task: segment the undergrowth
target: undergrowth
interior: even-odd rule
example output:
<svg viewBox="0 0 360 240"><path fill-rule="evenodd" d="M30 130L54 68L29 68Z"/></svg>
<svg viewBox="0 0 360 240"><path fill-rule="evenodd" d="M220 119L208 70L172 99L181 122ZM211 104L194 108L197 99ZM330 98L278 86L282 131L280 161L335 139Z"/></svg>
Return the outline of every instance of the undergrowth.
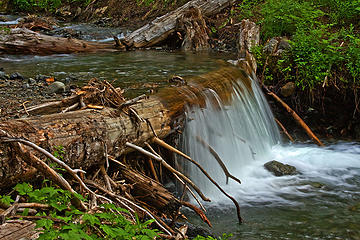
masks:
<svg viewBox="0 0 360 240"><path fill-rule="evenodd" d="M313 1L307 0L244 0L237 5L238 19L249 18L261 25L261 35L262 45L253 50L258 61L260 74L264 71L264 80L266 84L272 84L281 81L294 81L298 87L309 90L330 84L356 88L360 86L360 13L360 0L317 0ZM269 61L268 56L262 50L267 41L274 37L284 37L288 37L291 48L285 53ZM262 69L268 67L272 69Z"/></svg>
<svg viewBox="0 0 360 240"><path fill-rule="evenodd" d="M45 10L48 11L53 12L64 4L79 3L85 6L89 5L91 1L92 0L13 0L13 4L16 9L23 11Z"/></svg>
<svg viewBox="0 0 360 240"><path fill-rule="evenodd" d="M25 202L46 204L50 206L49 209L37 211L36 216L40 219L36 221L36 229L40 234L38 240L62 239L67 240L93 240L108 239L131 240L144 240L161 239L158 234L160 230L149 228L153 220L141 221L135 214L135 221L131 221L125 216L130 216L128 210L119 207L112 204L103 204L92 210L85 212L77 209L70 203L74 196L71 192L51 186L48 182L44 182L41 188L36 189L28 183L21 183L16 185L11 195L0 195L0 203L3 205L10 205L14 202L13 197L17 195L21 195L21 201ZM218 238L198 236L194 240L215 240ZM87 199L77 193L76 197L82 201L87 202ZM30 210L26 207L21 216L28 216ZM227 240L231 235L224 234L219 240Z"/></svg>

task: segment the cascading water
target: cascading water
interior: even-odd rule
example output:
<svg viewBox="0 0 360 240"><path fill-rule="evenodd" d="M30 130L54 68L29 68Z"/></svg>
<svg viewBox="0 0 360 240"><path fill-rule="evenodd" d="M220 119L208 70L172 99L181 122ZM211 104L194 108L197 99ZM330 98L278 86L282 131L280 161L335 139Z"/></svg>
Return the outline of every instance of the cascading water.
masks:
<svg viewBox="0 0 360 240"><path fill-rule="evenodd" d="M281 144L278 130L269 107L256 83L252 80L250 85L243 79L239 79L232 94L232 101L228 104L222 104L219 98L213 90L206 90L206 106L189 108L187 112L186 126L182 136L182 150L200 163L209 174L231 195L240 203L246 224L240 226L236 224L236 212L230 200L220 193L217 189L195 166L188 164L184 167L190 177L213 202L207 205L208 215L214 226L213 230L215 234L221 234L225 232L234 234L234 239L359 239L360 235L360 144L355 142L337 142L321 148L313 144L306 143L300 144ZM300 173L298 175L277 177L273 175L264 168L263 164L271 160L276 160L296 167ZM225 175L218 163L208 149L199 142L199 138L211 146L221 158L231 174L243 181L241 185L231 179L227 186ZM200 224L198 218L193 217L191 222Z"/></svg>
<svg viewBox="0 0 360 240"><path fill-rule="evenodd" d="M183 137L183 150L202 165L211 176L221 185L225 185L225 176L217 161L200 141L202 140L211 146L220 157L231 173L240 179L246 170L246 166L251 162L268 156L272 146L278 143L280 139L278 130L270 109L256 82L248 79L239 79L233 88L232 101L230 105L223 105L220 99L214 91L209 89L205 92L206 106L203 108L193 107L187 111L187 118L186 125ZM219 197L219 192L203 175L198 169L188 165L187 168L188 173L204 192L207 196L216 201Z"/></svg>

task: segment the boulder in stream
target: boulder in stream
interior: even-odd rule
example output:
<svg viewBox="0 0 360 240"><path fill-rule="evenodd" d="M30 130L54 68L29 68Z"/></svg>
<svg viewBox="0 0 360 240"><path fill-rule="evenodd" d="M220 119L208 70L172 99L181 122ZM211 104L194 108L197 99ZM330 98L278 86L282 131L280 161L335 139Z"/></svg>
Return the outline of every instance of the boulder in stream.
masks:
<svg viewBox="0 0 360 240"><path fill-rule="evenodd" d="M273 160L264 164L264 166L268 171L272 173L276 176L282 176L291 175L295 175L299 173L295 167L290 165L281 163L277 161Z"/></svg>

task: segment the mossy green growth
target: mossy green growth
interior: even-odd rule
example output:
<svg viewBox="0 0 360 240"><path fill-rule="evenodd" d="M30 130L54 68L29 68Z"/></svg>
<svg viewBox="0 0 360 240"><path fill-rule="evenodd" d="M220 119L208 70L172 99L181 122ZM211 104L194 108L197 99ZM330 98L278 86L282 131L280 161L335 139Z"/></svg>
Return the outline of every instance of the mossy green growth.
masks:
<svg viewBox="0 0 360 240"><path fill-rule="evenodd" d="M92 1L90 0L13 0L13 4L16 10L17 9L23 11L28 11L43 10L52 12L54 11L60 7L65 4L69 4L77 2L85 6L86 6Z"/></svg>
<svg viewBox="0 0 360 240"><path fill-rule="evenodd" d="M28 202L46 204L50 206L50 209L40 211L35 215L41 217L36 223L36 228L40 234L38 240L62 239L83 240L118 239L123 240L146 240L161 239L158 234L160 230L149 228L154 220L142 221L135 214L135 223L129 221L125 216L130 216L128 210L119 207L113 204L101 204L96 211L83 212L77 209L71 204L71 200L74 196L71 192L51 186L46 180L43 187L37 189L28 183L20 183L15 186L12 195L19 195ZM232 234L225 234L218 238L197 236L195 240L225 240L230 238ZM13 198L8 195L0 196L0 204L8 206L14 202ZM76 193L76 197L85 203L88 200ZM21 213L26 217L28 214L28 210Z"/></svg>
<svg viewBox="0 0 360 240"><path fill-rule="evenodd" d="M360 34L359 30L360 24L360 0L350 0L346 1L334 0L262 0L251 1L245 0L238 4L239 19L247 16L261 25L261 32L262 46L253 49L259 65L259 73L264 72L263 80L267 84L274 84L280 81L294 81L298 87L304 90L311 90L319 86L336 85L353 88L360 86ZM261 50L270 38L284 36L289 37L291 48L287 52L275 57L270 57Z"/></svg>

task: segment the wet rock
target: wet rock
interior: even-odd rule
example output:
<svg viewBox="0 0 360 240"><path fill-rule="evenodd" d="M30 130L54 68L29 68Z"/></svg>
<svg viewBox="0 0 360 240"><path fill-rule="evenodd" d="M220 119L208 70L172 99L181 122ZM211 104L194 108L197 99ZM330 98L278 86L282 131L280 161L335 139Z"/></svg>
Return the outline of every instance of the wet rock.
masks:
<svg viewBox="0 0 360 240"><path fill-rule="evenodd" d="M32 85L35 85L37 83L35 79L31 78L29 78L28 83Z"/></svg>
<svg viewBox="0 0 360 240"><path fill-rule="evenodd" d="M208 230L207 229L200 226L195 225L190 223L186 223L187 227L188 225L188 230L186 234L189 238L190 239L192 239L199 235L204 236L212 236L212 233ZM180 228L180 227L185 224L179 222L175 222L175 226L176 228ZM173 222L171 220L167 219L162 219L165 223L165 224L169 225Z"/></svg>
<svg viewBox="0 0 360 240"><path fill-rule="evenodd" d="M42 75L43 74L39 74L35 76L35 80L38 81L46 81L47 78L50 78L50 76Z"/></svg>
<svg viewBox="0 0 360 240"><path fill-rule="evenodd" d="M266 53L271 54L275 52L277 48L277 46L279 42L276 38L273 38L269 40L265 45L263 49L263 52Z"/></svg>
<svg viewBox="0 0 360 240"><path fill-rule="evenodd" d="M23 89L27 89L30 88L30 85L27 83L23 84L22 87Z"/></svg>
<svg viewBox="0 0 360 240"><path fill-rule="evenodd" d="M83 35L81 31L78 31L71 28L59 28L52 31L48 32L49 35L61 37L68 38L73 38L82 39Z"/></svg>
<svg viewBox="0 0 360 240"><path fill-rule="evenodd" d="M16 72L10 75L10 80L16 80L17 79L24 80L24 78L20 73Z"/></svg>
<svg viewBox="0 0 360 240"><path fill-rule="evenodd" d="M274 161L267 162L264 166L268 171L272 173L276 176L295 175L299 173L295 167L290 165L281 163L277 161L273 160Z"/></svg>
<svg viewBox="0 0 360 240"><path fill-rule="evenodd" d="M282 38L278 45L278 51L281 50L286 51L291 49L291 46L288 39L286 38Z"/></svg>
<svg viewBox="0 0 360 240"><path fill-rule="evenodd" d="M350 211L359 211L360 213L360 203L358 203L350 207L349 208Z"/></svg>
<svg viewBox="0 0 360 240"><path fill-rule="evenodd" d="M320 189L325 187L325 185L321 183L317 182L313 182L309 183L312 187Z"/></svg>
<svg viewBox="0 0 360 240"><path fill-rule="evenodd" d="M54 82L50 85L47 87L47 93L51 94L52 93L57 93L61 94L61 93L65 92L66 87L64 83L57 81Z"/></svg>
<svg viewBox="0 0 360 240"><path fill-rule="evenodd" d="M0 71L0 79L2 80L6 80L7 79L7 75L4 73L6 72Z"/></svg>
<svg viewBox="0 0 360 240"><path fill-rule="evenodd" d="M293 82L290 82L286 83L282 88L281 86L281 91L280 91L282 96L287 97L288 97L294 94L296 86L295 85Z"/></svg>
<svg viewBox="0 0 360 240"><path fill-rule="evenodd" d="M174 182L170 181L168 183L164 184L164 187L169 191L172 193L175 193L176 191L176 186Z"/></svg>

